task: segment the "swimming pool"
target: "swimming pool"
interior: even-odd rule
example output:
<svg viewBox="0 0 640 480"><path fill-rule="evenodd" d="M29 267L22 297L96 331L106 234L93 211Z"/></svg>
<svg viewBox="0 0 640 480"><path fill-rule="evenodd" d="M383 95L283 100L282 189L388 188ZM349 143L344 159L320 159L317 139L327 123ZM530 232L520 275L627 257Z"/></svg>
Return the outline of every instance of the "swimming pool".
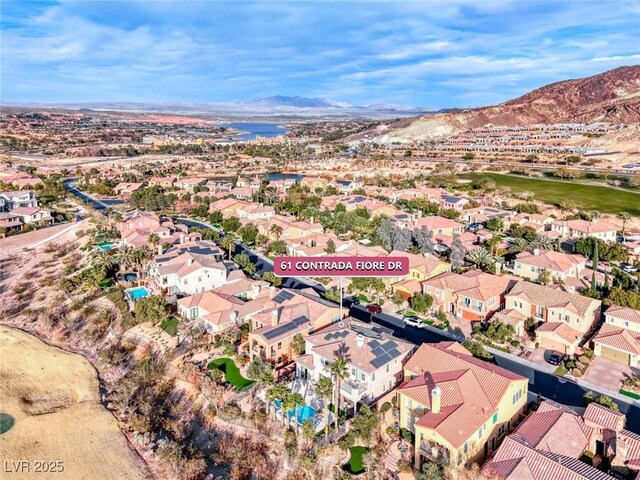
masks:
<svg viewBox="0 0 640 480"><path fill-rule="evenodd" d="M96 244L96 246L104 250L104 251L108 251L114 248L114 242L110 242L104 241L106 242L101 242Z"/></svg>
<svg viewBox="0 0 640 480"><path fill-rule="evenodd" d="M149 296L150 292L149 291L146 287L136 287L125 290L125 293L129 299L135 301L145 297Z"/></svg>
<svg viewBox="0 0 640 480"><path fill-rule="evenodd" d="M304 422L307 419L311 418L311 419L317 415L317 411L312 407L306 404L301 407L299 406L298 408L297 423L300 424ZM295 413L295 408L290 410L287 414L289 418L293 417ZM279 400L275 400L275 404L277 409L281 409L281 403Z"/></svg>

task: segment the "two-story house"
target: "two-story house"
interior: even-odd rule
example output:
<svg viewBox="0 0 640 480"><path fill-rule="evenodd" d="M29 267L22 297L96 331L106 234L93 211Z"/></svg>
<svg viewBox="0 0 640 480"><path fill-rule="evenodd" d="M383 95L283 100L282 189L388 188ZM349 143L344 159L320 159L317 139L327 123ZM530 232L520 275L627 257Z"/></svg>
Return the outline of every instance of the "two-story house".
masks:
<svg viewBox="0 0 640 480"><path fill-rule="evenodd" d="M147 245L150 234L156 234L159 239L159 245L170 244L174 244L184 240L188 235L188 229L185 225L179 224L174 224L170 218L158 217L155 213L136 210L124 214L118 227L120 232L121 240L123 244L136 248Z"/></svg>
<svg viewBox="0 0 640 480"><path fill-rule="evenodd" d="M25 191L14 191L0 192L0 197L4 202L4 207L7 211L11 211L16 208L22 207L27 208L33 208L37 207L37 199L32 191L27 190Z"/></svg>
<svg viewBox="0 0 640 480"><path fill-rule="evenodd" d="M551 225L551 230L559 233L564 238L571 238L592 237L607 241L616 241L616 227L607 223L598 221L574 220L565 220L563 221L556 221Z"/></svg>
<svg viewBox="0 0 640 480"><path fill-rule="evenodd" d="M249 334L250 358L260 357L264 361L278 367L290 364L297 357L291 346L293 338L299 334L305 337L316 331L340 320L340 308L333 303L309 294L304 295L291 290L284 289L273 293L273 297L263 310L250 316L250 322L251 330Z"/></svg>
<svg viewBox="0 0 640 480"><path fill-rule="evenodd" d="M437 275L451 270L451 265L441 260L437 257L431 254L415 254L393 250L389 255L391 257L409 257L409 271L407 277L396 277L388 279L392 290L407 300L417 293L422 293L423 282Z"/></svg>
<svg viewBox="0 0 640 480"><path fill-rule="evenodd" d="M511 311L515 311L526 318L531 317L540 324L536 329L536 338L542 348L556 350L568 354L573 354L584 335L596 324L600 317L601 307L601 301L573 293L566 292L562 289L540 285L520 280L510 291L506 296L505 301L506 310L500 313L508 316Z"/></svg>
<svg viewBox="0 0 640 480"><path fill-rule="evenodd" d="M481 321L490 319L493 314L503 308L505 296L511 287L517 283L518 279L510 275L495 275L475 270L471 270L461 274L450 272L446 272L423 282L423 292L431 295L434 299L434 309L448 313L452 313L457 317L472 321Z"/></svg>
<svg viewBox="0 0 640 480"><path fill-rule="evenodd" d="M371 325L352 319L327 327L305 338L305 354L296 359L297 376L316 383L322 376L331 377L327 366L340 357L346 359L349 376L341 381L340 390L341 397L347 400L346 406L355 406L360 403L369 405L399 384L403 378L403 366L415 348L413 344L403 341L371 327Z"/></svg>
<svg viewBox="0 0 640 480"><path fill-rule="evenodd" d="M170 248L164 254L156 256L149 268L149 275L154 279L158 290L164 293L178 295L192 295L214 289L234 280L239 280L244 276L241 271L234 273L235 265L231 262L223 262L223 252L211 241L196 241L180 244Z"/></svg>
<svg viewBox="0 0 640 480"><path fill-rule="evenodd" d="M239 211L249 205L249 203L245 201L234 198L227 198L216 201L210 204L210 212L219 211L225 218L234 217L239 217Z"/></svg>
<svg viewBox="0 0 640 480"><path fill-rule="evenodd" d="M240 220L246 219L247 221L266 220L275 217L275 211L274 207L255 203L250 203L238 208L236 213Z"/></svg>
<svg viewBox="0 0 640 480"><path fill-rule="evenodd" d="M17 215L24 224L42 225L54 223L54 219L51 215L49 211L36 207L17 207L12 210L10 214Z"/></svg>
<svg viewBox="0 0 640 480"><path fill-rule="evenodd" d="M535 249L531 252L527 251L519 253L514 260L514 273L518 276L534 281L539 281L544 272L548 272L551 276L551 280L564 280L569 277L576 278L580 278L580 273L585 269L586 259L584 256L575 254L568 254L551 250Z"/></svg>
<svg viewBox="0 0 640 480"><path fill-rule="evenodd" d="M597 335L592 339L594 355L605 357L635 368L640 368L640 311L625 307L617 306L613 305L604 312L605 321L602 325Z"/></svg>
<svg viewBox="0 0 640 480"><path fill-rule="evenodd" d="M397 404L400 409L399 419L400 427L408 429L414 434L415 442L414 466L419 469L424 462L439 462L446 465L459 466L480 463L497 449L504 436L515 427L527 404L528 379L500 367L476 358L461 345L456 342L441 342L436 344L422 344L407 362L404 371L405 382L397 389Z"/></svg>

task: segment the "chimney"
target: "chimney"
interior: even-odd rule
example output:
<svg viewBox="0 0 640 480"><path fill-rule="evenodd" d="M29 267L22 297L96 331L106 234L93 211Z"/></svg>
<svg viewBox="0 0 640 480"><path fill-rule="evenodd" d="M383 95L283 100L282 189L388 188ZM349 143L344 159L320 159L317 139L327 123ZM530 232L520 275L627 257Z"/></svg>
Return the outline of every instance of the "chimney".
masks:
<svg viewBox="0 0 640 480"><path fill-rule="evenodd" d="M157 248L157 253L158 255L162 255L163 251L163 249L162 245L158 245Z"/></svg>
<svg viewBox="0 0 640 480"><path fill-rule="evenodd" d="M237 317L237 312L235 311L231 311L229 315L230 321L232 321L235 325Z"/></svg>
<svg viewBox="0 0 640 480"><path fill-rule="evenodd" d="M536 248L536 249L533 250L533 255L535 256L539 256L540 254L540 250Z"/></svg>
<svg viewBox="0 0 640 480"><path fill-rule="evenodd" d="M495 265L495 273L496 275L500 275L501 274L502 264L501 262L496 262Z"/></svg>
<svg viewBox="0 0 640 480"><path fill-rule="evenodd" d="M269 287L270 293L270 299L273 299L276 295L276 287L272 285L272 286Z"/></svg>
<svg viewBox="0 0 640 480"><path fill-rule="evenodd" d="M622 435L618 434L616 437L615 448L615 463L619 465L625 464L627 455L627 439Z"/></svg>
<svg viewBox="0 0 640 480"><path fill-rule="evenodd" d="M194 259L193 258L189 258L187 261L187 265L191 266L194 263Z"/></svg>
<svg viewBox="0 0 640 480"><path fill-rule="evenodd" d="M364 344L364 335L363 335L359 333L356 337L356 343L357 347L362 347Z"/></svg>
<svg viewBox="0 0 640 480"><path fill-rule="evenodd" d="M252 285L252 298L255 299L259 296L260 290L260 285L256 284Z"/></svg>
<svg viewBox="0 0 640 480"><path fill-rule="evenodd" d="M278 318L279 314L278 309L274 309L271 313L271 326L276 326L278 323Z"/></svg>
<svg viewBox="0 0 640 480"><path fill-rule="evenodd" d="M180 236L180 244L186 243L185 242L185 237L184 233L181 233Z"/></svg>
<svg viewBox="0 0 640 480"><path fill-rule="evenodd" d="M440 413L441 407L441 391L440 387L436 386L432 391L431 398L431 412L435 414L436 414Z"/></svg>

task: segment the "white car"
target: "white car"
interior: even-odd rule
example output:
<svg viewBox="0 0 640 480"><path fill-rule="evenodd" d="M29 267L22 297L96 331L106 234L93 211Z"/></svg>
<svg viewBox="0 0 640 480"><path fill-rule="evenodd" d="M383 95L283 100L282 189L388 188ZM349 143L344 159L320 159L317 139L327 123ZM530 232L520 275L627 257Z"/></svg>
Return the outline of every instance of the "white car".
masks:
<svg viewBox="0 0 640 480"><path fill-rule="evenodd" d="M417 317L413 316L406 316L402 318L405 325L409 325L418 328L423 328L425 324L424 324L422 320Z"/></svg>
<svg viewBox="0 0 640 480"><path fill-rule="evenodd" d="M633 265L626 264L622 266L622 270L627 273L634 273L638 272L638 268L637 267Z"/></svg>

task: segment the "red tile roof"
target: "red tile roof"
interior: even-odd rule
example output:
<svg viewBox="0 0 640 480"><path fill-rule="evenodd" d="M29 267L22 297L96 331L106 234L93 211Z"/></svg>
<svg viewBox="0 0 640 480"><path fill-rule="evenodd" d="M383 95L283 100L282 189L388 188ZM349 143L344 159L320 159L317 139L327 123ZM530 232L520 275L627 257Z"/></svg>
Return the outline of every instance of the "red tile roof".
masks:
<svg viewBox="0 0 640 480"><path fill-rule="evenodd" d="M587 424L592 423L600 427L617 431L621 430L624 425L625 420L625 416L622 412L617 412L599 404L593 402L588 405L584 414L583 413L583 418Z"/></svg>

